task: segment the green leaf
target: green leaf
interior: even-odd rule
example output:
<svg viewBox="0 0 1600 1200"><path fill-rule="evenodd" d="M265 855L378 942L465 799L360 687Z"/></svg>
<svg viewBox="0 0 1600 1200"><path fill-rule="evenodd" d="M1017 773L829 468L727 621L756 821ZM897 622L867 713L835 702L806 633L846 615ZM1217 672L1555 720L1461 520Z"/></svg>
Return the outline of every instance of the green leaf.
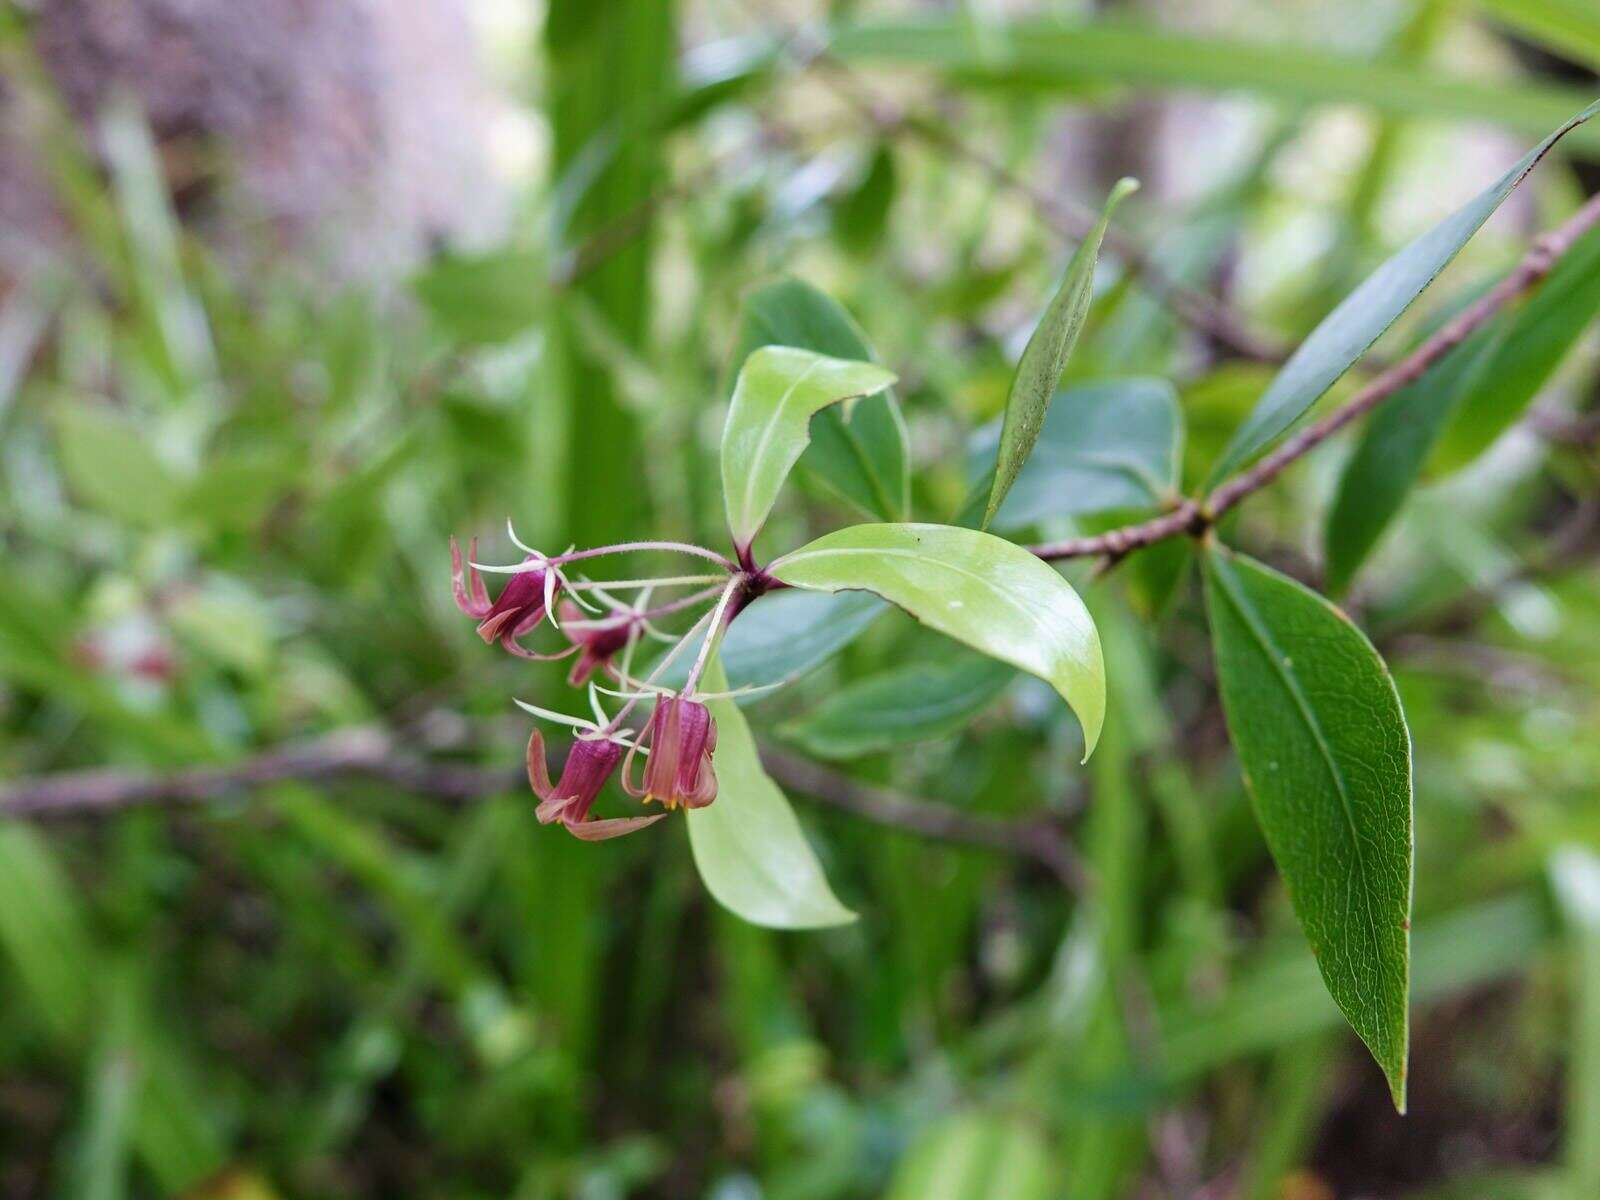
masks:
<svg viewBox="0 0 1600 1200"><path fill-rule="evenodd" d="M1258 819L1331 996L1384 1069L1397 1108L1404 1112L1407 1065L1410 920L1413 862L1410 738L1391 677L1371 643L1339 610L1300 584L1247 558L1212 545L1204 556L1206 587L1219 686L1229 730Z"/></svg>
<svg viewBox="0 0 1600 1200"><path fill-rule="evenodd" d="M530 251L503 251L477 256L447 256L434 261L412 278L411 287L440 329L456 341L469 345L492 344L506 341L527 331L540 320L548 287L548 272L541 254Z"/></svg>
<svg viewBox="0 0 1600 1200"><path fill-rule="evenodd" d="M779 591L763 596L750 605L729 628L718 650L718 657L733 688L761 687L798 678L833 656L862 633L887 607L881 599L864 593L819 594L800 591ZM660 678L664 686L681 688L703 638L697 635Z"/></svg>
<svg viewBox="0 0 1600 1200"><path fill-rule="evenodd" d="M1290 428L1339 379L1422 292L1559 139L1600 110L1596 102L1565 122L1485 191L1390 258L1357 287L1326 317L1283 366L1212 470L1207 486L1213 486L1257 455Z"/></svg>
<svg viewBox="0 0 1600 1200"><path fill-rule="evenodd" d="M1591 847L1568 844L1552 853L1549 868L1553 891L1571 935L1572 950L1574 1033L1568 1076L1568 1142L1566 1153L1571 1197L1600 1194L1600 1123L1594 1119L1600 1103L1600 858Z"/></svg>
<svg viewBox="0 0 1600 1200"><path fill-rule="evenodd" d="M837 203L835 210L835 225L841 241L854 252L864 254L872 252L881 242L887 227L896 187L895 163L891 144L883 143L877 147L860 182Z"/></svg>
<svg viewBox="0 0 1600 1200"><path fill-rule="evenodd" d="M1129 378L1074 386L1058 393L1045 418L1038 442L991 524L1002 531L1026 527L1046 518L1155 507L1175 497L1182 442L1182 416L1176 392L1168 382L1153 378ZM974 440L973 459L991 458L998 443L998 429L991 425Z"/></svg>
<svg viewBox="0 0 1600 1200"><path fill-rule="evenodd" d="M1057 290L1024 349L1009 390L997 452L996 466L981 527L988 528L1038 440L1051 399L1089 313L1098 254L1111 216L1123 198L1139 188L1136 180L1123 178L1113 188L1095 225L1073 254Z"/></svg>
<svg viewBox="0 0 1600 1200"><path fill-rule="evenodd" d="M871 363L843 360L792 347L766 346L749 355L739 373L723 435L721 457L724 496L729 530L741 551L749 547L765 521L786 478L808 444L811 417L831 404L884 391L896 380L892 373Z"/></svg>
<svg viewBox="0 0 1600 1200"><path fill-rule="evenodd" d="M811 442L797 467L804 478L818 483L872 519L903 520L909 515L909 458L905 425L893 393L887 390L843 408L825 408L811 420ZM792 346L843 359L869 361L876 357L854 320L835 300L800 279L783 278L752 290L744 299L739 337L731 363L734 372L754 350L766 345Z"/></svg>
<svg viewBox="0 0 1600 1200"><path fill-rule="evenodd" d="M1476 6L1489 15L1557 53L1584 63L1593 69L1600 70L1600 14L1589 0L1476 0Z"/></svg>
<svg viewBox="0 0 1600 1200"><path fill-rule="evenodd" d="M1600 310L1600 231L1599 227L1585 235L1558 263L1543 284L1509 319L1509 328L1492 361L1461 401L1428 463L1431 471L1448 472L1470 463L1520 418Z"/></svg>
<svg viewBox="0 0 1600 1200"><path fill-rule="evenodd" d="M54 414L62 469L71 487L85 502L113 516L143 525L156 525L172 520L180 502L182 483L150 447L149 432L138 427L123 414L107 407L65 404Z"/></svg>
<svg viewBox="0 0 1600 1200"><path fill-rule="evenodd" d="M960 731L1016 678L1014 669L988 658L973 656L950 662L918 663L877 673L841 688L808 714L786 725L783 733L817 758L844 759L885 750L904 744L947 736Z"/></svg>
<svg viewBox="0 0 1600 1200"><path fill-rule="evenodd" d="M1371 419L1356 450L1346 465L1329 515L1326 533L1327 589L1334 594L1344 591L1409 494L1437 437L1463 396L1481 380L1497 355L1505 330L1500 326L1486 329L1455 350L1417 382L1391 398Z"/></svg>
<svg viewBox="0 0 1600 1200"><path fill-rule="evenodd" d="M934 1124L912 1143L891 1179L885 1200L987 1200L1003 1197L1007 1200L1042 1200L1058 1191L1059 1174L1038 1131L1018 1117L971 1112L956 1114Z"/></svg>
<svg viewBox="0 0 1600 1200"><path fill-rule="evenodd" d="M1099 20L1083 24L1055 18L985 25L977 38L965 20L935 16L858 23L836 29L829 50L843 61L859 65L912 66L940 70L962 82L995 83L1011 90L1030 88L1057 95L1097 82L1231 93L1244 91L1299 107L1308 104L1363 104L1383 113L1488 121L1538 136L1588 100L1585 89L1513 79L1498 83L1434 73L1403 64L1378 62L1286 43L1189 35L1131 22ZM1600 135L1585 131L1580 140L1588 147L1600 146Z"/></svg>
<svg viewBox="0 0 1600 1200"><path fill-rule="evenodd" d="M768 570L779 580L797 587L830 592L852 589L872 591L899 606L930 627L985 653L1044 679L1062 695L1083 724L1086 759L1098 739L1105 711L1105 674L1099 638L1092 619L1075 591L1054 569L1017 545L975 530L931 524L857 525L833 532L775 561Z"/></svg>
<svg viewBox="0 0 1600 1200"><path fill-rule="evenodd" d="M784 929L824 928L849 923L857 916L836 899L787 799L761 766L754 738L739 707L727 699L707 702L718 729L714 761L719 783L717 799L706 807L685 812L693 857L703 882L717 901L743 919L759 926ZM706 688L713 692L727 690L728 680L715 656L706 668Z"/></svg>

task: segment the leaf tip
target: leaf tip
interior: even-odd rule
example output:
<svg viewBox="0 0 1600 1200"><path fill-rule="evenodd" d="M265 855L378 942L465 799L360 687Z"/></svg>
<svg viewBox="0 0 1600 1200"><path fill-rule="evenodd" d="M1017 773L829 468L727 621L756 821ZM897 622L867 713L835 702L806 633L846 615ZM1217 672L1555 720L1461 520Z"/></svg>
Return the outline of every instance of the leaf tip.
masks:
<svg viewBox="0 0 1600 1200"><path fill-rule="evenodd" d="M1109 193L1105 208L1108 214L1127 197L1137 192L1142 185L1136 177L1126 176L1118 180Z"/></svg>

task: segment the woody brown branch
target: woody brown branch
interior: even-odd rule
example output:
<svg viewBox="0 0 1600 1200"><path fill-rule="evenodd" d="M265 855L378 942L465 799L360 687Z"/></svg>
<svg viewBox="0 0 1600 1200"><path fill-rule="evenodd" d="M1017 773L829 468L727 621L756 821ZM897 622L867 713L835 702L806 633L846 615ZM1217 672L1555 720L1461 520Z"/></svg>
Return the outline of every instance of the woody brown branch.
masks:
<svg viewBox="0 0 1600 1200"><path fill-rule="evenodd" d="M272 749L232 764L158 773L103 769L66 772L18 781L0 790L0 817L43 819L109 815L144 807L187 807L241 798L276 783L360 778L385 783L407 792L450 803L462 804L527 789L525 770L423 759L404 751L396 734L377 726L360 726ZM1034 860L1074 891L1084 888L1087 874L1063 832L1050 821L980 816L900 793L864 785L826 767L770 747L762 747L763 766L783 785L824 805L866 821L934 841L972 846Z"/></svg>
<svg viewBox="0 0 1600 1200"><path fill-rule="evenodd" d="M1276 449L1220 485L1202 500L1187 499L1158 517L1096 535L1034 545L1030 549L1041 558L1052 561L1083 557L1116 558L1174 536L1199 534L1245 498L1269 485L1287 468L1354 421L1366 415L1416 381L1459 345L1547 277L1558 261L1586 234L1600 224L1600 197L1592 197L1564 224L1536 240L1519 264L1492 289L1438 331L1411 354L1370 381L1350 401L1283 441Z"/></svg>

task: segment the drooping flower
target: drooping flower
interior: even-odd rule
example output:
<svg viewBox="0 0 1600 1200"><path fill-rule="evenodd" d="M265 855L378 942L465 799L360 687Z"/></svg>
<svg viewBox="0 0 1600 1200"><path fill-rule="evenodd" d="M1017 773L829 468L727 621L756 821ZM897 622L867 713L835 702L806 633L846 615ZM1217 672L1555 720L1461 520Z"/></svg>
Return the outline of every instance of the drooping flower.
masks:
<svg viewBox="0 0 1600 1200"><path fill-rule="evenodd" d="M678 696L662 696L658 699L647 730L649 750L641 785L633 784L631 766L637 747L629 751L622 778L623 788L633 797L659 801L669 809L706 807L716 798L718 784L712 760L717 738L716 723L704 704Z"/></svg>
<svg viewBox="0 0 1600 1200"><path fill-rule="evenodd" d="M582 612L569 601L563 601L560 608L562 631L578 651L578 657L568 676L568 684L581 686L627 646L638 630L642 619L625 613L599 621L584 621Z"/></svg>
<svg viewBox="0 0 1600 1200"><path fill-rule="evenodd" d="M531 788L541 801L536 812L537 819L545 825L559 821L573 835L583 840L600 841L624 835L653 824L667 814L631 818L589 819L589 812L599 792L622 758L624 745L603 735L577 737L572 744L558 782L551 784L546 764L542 734L536 728L530 736L527 749L527 770Z"/></svg>
<svg viewBox="0 0 1600 1200"><path fill-rule="evenodd" d="M466 615L478 621L477 631L486 643L498 643L507 650L522 657L544 659L552 656L536 654L521 647L516 639L533 629L544 619L555 596L562 586L561 576L549 563L512 574L496 599L491 603L480 575L471 564L476 558L476 539L469 543L468 562L464 565L458 544L453 537L450 542L452 559L454 596L458 607ZM524 558L524 564L544 561L533 555Z"/></svg>

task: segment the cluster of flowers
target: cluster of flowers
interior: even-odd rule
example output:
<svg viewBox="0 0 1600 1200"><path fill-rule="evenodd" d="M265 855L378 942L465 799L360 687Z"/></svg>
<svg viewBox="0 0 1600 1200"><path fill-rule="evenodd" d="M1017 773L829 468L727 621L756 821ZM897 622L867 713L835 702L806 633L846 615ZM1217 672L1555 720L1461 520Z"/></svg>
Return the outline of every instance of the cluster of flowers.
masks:
<svg viewBox="0 0 1600 1200"><path fill-rule="evenodd" d="M718 728L704 700L717 698L694 690L741 586L737 566L710 551L668 543L630 543L548 557L516 540L527 556L515 566L497 567L476 563L476 540L469 545L466 563L455 540L451 540L454 597L460 610L475 621L482 640L521 658L543 661L576 656L567 682L587 688L596 719L578 718L518 701L530 713L577 730L556 782L551 783L542 733L535 727L527 745L527 769L540 823L561 823L573 836L592 841L614 838L649 826L676 809L706 807L716 798L718 785L713 760ZM719 576L686 576L603 584L569 578L564 568L576 560L635 549L679 549L715 559L729 573ZM592 819L589 814L598 794L620 765L622 788L635 799L663 804L665 812L639 817ZM680 690L656 682L676 655L704 629L701 651ZM645 636L674 644L644 681L632 678L631 667L635 647ZM708 603L711 607L683 636L666 635L654 624L659 618ZM560 652L544 653L527 648L521 640L548 622L569 644ZM655 588L710 583L714 585L652 608L648 604ZM630 729L624 722L641 701L653 701L653 710L643 730ZM507 574L507 583L492 602L479 571ZM621 698L625 704L613 717L604 713L599 693ZM630 605L618 599L615 593L637 588L639 598ZM617 690L599 684L596 676L616 681ZM644 758L642 777L635 779L635 762Z"/></svg>

